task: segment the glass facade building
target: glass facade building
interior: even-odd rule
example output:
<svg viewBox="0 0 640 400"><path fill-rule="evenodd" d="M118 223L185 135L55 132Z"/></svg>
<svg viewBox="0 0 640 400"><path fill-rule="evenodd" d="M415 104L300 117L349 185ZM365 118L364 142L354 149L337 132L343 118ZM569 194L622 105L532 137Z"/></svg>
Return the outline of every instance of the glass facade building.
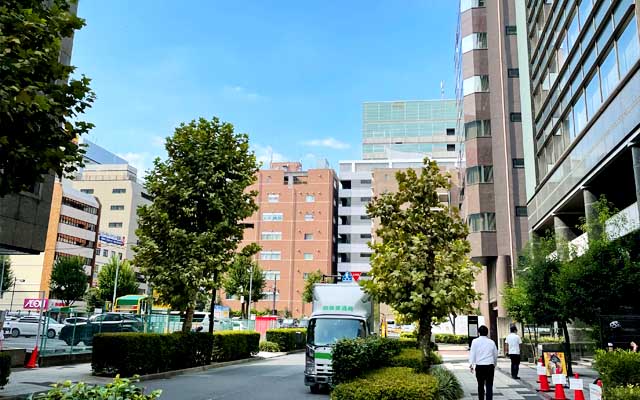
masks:
<svg viewBox="0 0 640 400"><path fill-rule="evenodd" d="M535 161L535 188L528 195L529 222L532 230L539 233L562 226L568 240L577 233L581 218L589 214L587 209L594 198L604 195L621 210L637 201L633 157L638 151L633 149L640 119L640 77L638 73L638 61L640 57L640 42L638 34L638 10L634 0L575 0L565 1L531 0L526 2L526 26L530 72L530 88L533 124L533 145L526 157Z"/></svg>
<svg viewBox="0 0 640 400"><path fill-rule="evenodd" d="M432 158L447 158L456 159L459 146L457 128L457 106L455 100L429 100L425 101L366 102L363 106L363 159L384 159L410 157L419 158L426 155Z"/></svg>

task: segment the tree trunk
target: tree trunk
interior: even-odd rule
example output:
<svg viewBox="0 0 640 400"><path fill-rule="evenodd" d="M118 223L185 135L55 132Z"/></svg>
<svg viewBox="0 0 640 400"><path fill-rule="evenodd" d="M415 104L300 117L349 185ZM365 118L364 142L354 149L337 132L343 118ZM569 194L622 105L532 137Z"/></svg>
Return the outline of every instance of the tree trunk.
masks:
<svg viewBox="0 0 640 400"><path fill-rule="evenodd" d="M419 321L419 326L418 335L419 345L422 352L422 363L424 371L428 371L430 369L432 360L430 352L431 352L430 338L431 336L431 318L421 317Z"/></svg>
<svg viewBox="0 0 640 400"><path fill-rule="evenodd" d="M189 305L186 310L184 324L183 322L182 331L183 332L187 333L191 331L194 313L194 307L193 305Z"/></svg>
<svg viewBox="0 0 640 400"><path fill-rule="evenodd" d="M565 339L564 344L565 359L567 367L567 372L568 376L573 376L572 365L571 346L567 323L568 322L562 320L561 325Z"/></svg>
<svg viewBox="0 0 640 400"><path fill-rule="evenodd" d="M210 312L209 324L208 331L211 335L213 333L214 327L214 315L216 296L216 289L214 288L212 295L211 301Z"/></svg>
<svg viewBox="0 0 640 400"><path fill-rule="evenodd" d="M455 323L457 316L457 314L453 313L452 312L449 316L449 322L450 322L452 326L453 334L456 335L456 328Z"/></svg>

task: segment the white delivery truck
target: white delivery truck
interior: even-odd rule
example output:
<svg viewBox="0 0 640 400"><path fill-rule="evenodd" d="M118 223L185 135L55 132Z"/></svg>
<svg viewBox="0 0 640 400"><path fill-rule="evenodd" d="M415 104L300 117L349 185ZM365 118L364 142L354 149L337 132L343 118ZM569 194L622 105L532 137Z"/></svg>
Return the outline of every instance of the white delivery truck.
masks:
<svg viewBox="0 0 640 400"><path fill-rule="evenodd" d="M309 386L312 393L318 393L322 385L330 384L332 377L332 348L339 339L365 337L378 333L378 313L374 303L358 284L345 284L315 284L313 292L313 305L312 314L308 322L304 380L305 385Z"/></svg>

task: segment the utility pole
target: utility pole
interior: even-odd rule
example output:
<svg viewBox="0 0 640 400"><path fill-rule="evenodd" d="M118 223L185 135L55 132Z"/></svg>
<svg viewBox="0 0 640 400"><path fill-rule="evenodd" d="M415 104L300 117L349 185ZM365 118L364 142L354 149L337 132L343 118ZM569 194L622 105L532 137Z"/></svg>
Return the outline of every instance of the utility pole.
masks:
<svg viewBox="0 0 640 400"><path fill-rule="evenodd" d="M118 260L117 262L114 256L112 260L116 261L116 270L113 295L112 307L112 311L115 311L116 293L117 292L118 280L119 271L120 263Z"/></svg>
<svg viewBox="0 0 640 400"><path fill-rule="evenodd" d="M4 283L5 263L5 258L3 255L2 260L2 269L0 277L0 298L3 298L4 291L3 287Z"/></svg>
<svg viewBox="0 0 640 400"><path fill-rule="evenodd" d="M274 278L273 297L273 302L272 315L277 315L276 308L276 302L277 284L277 276L274 272Z"/></svg>
<svg viewBox="0 0 640 400"><path fill-rule="evenodd" d="M249 290L248 309L247 314L248 320L247 325L248 327L251 319L251 317L250 319L251 311L251 307L252 287L253 268L253 264L252 263L249 272L250 270L250 283Z"/></svg>

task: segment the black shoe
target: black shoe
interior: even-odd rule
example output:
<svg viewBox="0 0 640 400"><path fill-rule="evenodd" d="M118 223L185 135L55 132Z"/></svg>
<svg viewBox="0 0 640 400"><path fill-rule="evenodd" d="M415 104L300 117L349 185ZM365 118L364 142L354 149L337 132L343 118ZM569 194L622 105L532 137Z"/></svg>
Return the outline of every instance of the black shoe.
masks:
<svg viewBox="0 0 640 400"><path fill-rule="evenodd" d="M511 377L516 380L520 380L522 378L518 377Z"/></svg>

